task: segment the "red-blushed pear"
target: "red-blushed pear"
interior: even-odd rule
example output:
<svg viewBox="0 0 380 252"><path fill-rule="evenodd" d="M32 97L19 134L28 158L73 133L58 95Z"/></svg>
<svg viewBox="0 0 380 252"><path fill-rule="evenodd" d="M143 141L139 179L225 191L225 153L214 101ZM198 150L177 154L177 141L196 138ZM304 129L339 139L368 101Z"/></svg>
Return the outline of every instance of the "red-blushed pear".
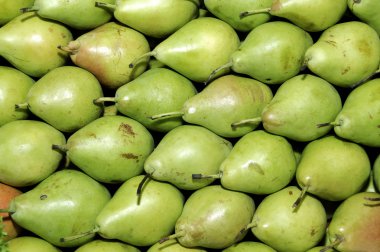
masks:
<svg viewBox="0 0 380 252"><path fill-rule="evenodd" d="M360 192L351 196L342 202L336 209L327 229L327 237L331 243L320 251L325 252L330 248L333 248L339 251L348 251L346 252L362 251L375 252L379 250L380 246L380 194L373 192Z"/></svg>
<svg viewBox="0 0 380 252"><path fill-rule="evenodd" d="M87 174L98 181L105 183L121 183L143 172L144 162L153 150L154 146L154 140L152 134L141 124L135 120L121 115L111 115L98 118L75 132L67 139L67 144L60 145L56 144L51 148L65 152L67 159Z"/></svg>
<svg viewBox="0 0 380 252"><path fill-rule="evenodd" d="M130 62L144 54L150 51L149 41L140 32L115 22L107 22L107 23L84 33L75 39L67 44L61 44L59 48L69 53L71 59L74 64L89 71L96 76L102 86L107 89L115 89L126 83L134 79L146 70L148 65L149 57L140 60L138 64L132 69L128 67Z"/></svg>
<svg viewBox="0 0 380 252"><path fill-rule="evenodd" d="M301 191L298 187L293 186L289 186L279 191L271 194L263 199L257 207L251 223L247 228L250 228L256 238L280 252L303 252L315 246L321 241L325 234L327 223L326 211L321 201L309 195L305 196L301 205L296 209L291 207Z"/></svg>
<svg viewBox="0 0 380 252"><path fill-rule="evenodd" d="M255 209L255 204L253 199L249 195L239 192L228 190L219 185L210 185L197 190L190 195L186 201L182 212L176 223L174 234L163 238L160 242L164 244L167 240L176 239L182 245L186 247L200 247L220 250L226 248L243 239L247 233L246 227L252 219Z"/></svg>
<svg viewBox="0 0 380 252"><path fill-rule="evenodd" d="M71 236L78 233L86 231L94 227L96 218L105 205L111 198L110 193L106 187L82 172L74 169L64 169L55 172L31 189L14 198L7 209L1 209L2 212L9 212L12 218L18 225L54 245L60 247L76 247L84 244L93 239L95 235L90 235L69 241L65 241L61 240L62 237Z"/></svg>
<svg viewBox="0 0 380 252"><path fill-rule="evenodd" d="M378 11L380 8L380 2L375 0L347 0L347 4L350 11L357 17L362 21L366 23L376 30L380 37L380 12Z"/></svg>
<svg viewBox="0 0 380 252"><path fill-rule="evenodd" d="M274 0L269 8L257 9L248 9L240 14L242 18L263 13L268 13L276 17L284 18L305 30L311 32L317 32L322 31L335 24L338 23L345 13L347 6L346 0L337 0L333 1L319 0Z"/></svg>
<svg viewBox="0 0 380 252"><path fill-rule="evenodd" d="M66 144L66 139L64 134L50 125L44 122L36 120L17 120L8 123L0 127L0 154L1 158L0 167L0 182L16 187L22 187L34 185L45 179L57 170L63 157L62 153L51 149L52 144Z"/></svg>
<svg viewBox="0 0 380 252"><path fill-rule="evenodd" d="M69 29L61 23L40 18L35 12L28 12L20 15L10 21L0 28L0 55L4 58L12 65L26 74L33 77L40 77L56 67L62 66L67 63L68 58L68 54L58 49L57 45L66 44L73 39L73 35Z"/></svg>
<svg viewBox="0 0 380 252"><path fill-rule="evenodd" d="M109 3L109 1L96 1L94 4L100 8L107 8L113 11L113 14L116 20L150 37L159 38L165 38L173 33L190 21L198 17L200 2L199 0L143 0L145 1L137 0L118 0L113 4Z"/></svg>
<svg viewBox="0 0 380 252"><path fill-rule="evenodd" d="M1 107L0 114L0 126L1 126L11 121L29 118L30 112L26 109L15 109L15 104L24 102L26 98L27 94L29 90L35 82L35 80L14 67L0 66L0 106Z"/></svg>
<svg viewBox="0 0 380 252"><path fill-rule="evenodd" d="M237 243L221 251L224 252L249 252L253 251L268 252L275 252L277 251L264 243L259 242L255 241L244 241Z"/></svg>
<svg viewBox="0 0 380 252"><path fill-rule="evenodd" d="M176 127L184 124L183 120L180 116L176 117L169 117L165 119L157 120L153 120L149 116L159 114L180 110L185 102L198 93L192 82L183 76L169 68L159 68L153 68L149 69L133 80L117 89L115 93L114 97L100 97L93 102L97 103L101 103L105 104L110 103L114 104L118 112L138 121L148 129L160 132L167 132Z"/></svg>
<svg viewBox="0 0 380 252"><path fill-rule="evenodd" d="M47 241L42 238L34 236L28 235L26 236L21 236L11 240L6 243L7 249L6 251L13 252L27 252L25 251L32 252L61 252L61 250Z"/></svg>
<svg viewBox="0 0 380 252"><path fill-rule="evenodd" d="M2 218L2 221L0 221L0 224L3 235L0 234L0 239L4 242L15 238L20 235L20 234L22 230L12 219L9 215L9 213L0 213L0 218ZM15 187L10 186L2 183L0 183L0 209L4 209L8 208L10 203L12 199L19 195L23 193L22 191ZM0 243L1 245L1 240Z"/></svg>
<svg viewBox="0 0 380 252"><path fill-rule="evenodd" d="M186 247L181 245L177 240L173 239L171 240L169 240L164 243L157 242L157 243L150 247L149 248L147 251L148 252L206 252L208 251L204 248L198 247Z"/></svg>
<svg viewBox="0 0 380 252"><path fill-rule="evenodd" d="M98 239L91 241L82 245L76 249L75 250L74 252L108 252L106 251L113 252L140 252L140 249L137 248L133 246L120 241L112 240L101 239Z"/></svg>
<svg viewBox="0 0 380 252"><path fill-rule="evenodd" d="M237 50L240 44L240 40L236 31L227 23L219 19L212 17L202 17L191 20L178 30L165 39L160 42L152 51L141 57L151 56L193 81L202 83L207 81L212 71L218 67L227 63L232 53ZM216 73L215 77L228 72L228 68ZM139 62L139 58L130 63L132 69Z"/></svg>
<svg viewBox="0 0 380 252"><path fill-rule="evenodd" d="M57 129L63 132L73 132L81 128L102 115L102 106L93 103L93 100L103 95L103 91L99 82L93 74L82 68L75 66L65 65L52 70L37 80L29 90L24 103L15 104L17 109L27 109L40 119L48 123Z"/></svg>
<svg viewBox="0 0 380 252"><path fill-rule="evenodd" d="M323 31L314 44L308 48L305 54L305 60L304 65L312 72L334 85L347 88L351 88L363 82L375 74L379 67L380 59L380 41L379 36L375 30L370 26L363 22L357 21L349 21L347 22L341 22L334 25Z"/></svg>
<svg viewBox="0 0 380 252"><path fill-rule="evenodd" d="M192 174L214 174L218 173L220 165L230 152L232 148L232 143L209 130L201 126L189 125L185 124L177 127L165 134L151 154L147 158L144 164L144 168L145 172L155 179L172 183L178 188L186 190L196 190L210 184L215 180L214 178L200 179L196 180L192 179Z"/></svg>
<svg viewBox="0 0 380 252"><path fill-rule="evenodd" d="M40 17L44 18L57 21L62 23L73 29L82 30L89 30L97 27L110 21L113 16L111 11L101 8L97 8L95 5L95 0L72 0L68 1L60 0L35 0L32 4L28 5L24 5L20 10L24 12L31 11L35 11ZM104 0L105 3L113 4L116 0Z"/></svg>
<svg viewBox="0 0 380 252"><path fill-rule="evenodd" d="M0 26L1 26L8 22L19 15L21 15L20 9L26 6L28 6L32 5L35 0L15 0L11 1L5 0L1 0L0 3L1 7L0 12Z"/></svg>
<svg viewBox="0 0 380 252"><path fill-rule="evenodd" d="M270 7L272 3L272 0L259 0L261 1L253 0L241 0L237 1L223 0L204 0L204 4L207 10L220 19L230 24L235 30L242 32L248 32L259 25L266 22L270 21L271 17L270 13L263 13L255 15L248 16L244 18L240 18L240 13L247 10L260 9Z"/></svg>

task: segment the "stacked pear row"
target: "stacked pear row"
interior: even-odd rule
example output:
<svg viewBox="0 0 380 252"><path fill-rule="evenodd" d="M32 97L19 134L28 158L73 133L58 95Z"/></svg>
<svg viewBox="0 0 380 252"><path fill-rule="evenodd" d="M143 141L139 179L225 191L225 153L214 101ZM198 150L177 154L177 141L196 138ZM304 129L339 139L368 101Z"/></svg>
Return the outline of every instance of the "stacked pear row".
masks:
<svg viewBox="0 0 380 252"><path fill-rule="evenodd" d="M333 2L330 23L310 26L299 20L269 20L270 15L281 17L277 10L280 1L267 1L266 6L239 5L239 11L224 3L225 11L229 9L238 14L226 16L214 1L203 1L211 15L199 14L200 1L172 1L168 6L182 5L180 24L165 31L136 20L127 10L145 13L120 2L101 2L75 9L95 10L104 15L101 22L86 26L72 16L53 19L58 14L44 1L35 1L32 7L0 27L0 54L14 67L2 66L0 70L5 81L0 133L2 164L0 168L0 182L17 187L37 186L32 190L17 198L7 210L19 225L59 247L75 247L87 244L97 234L106 239L117 239L133 246L154 246L197 247L209 249L224 249L242 240L250 228L257 239L278 251L304 251L318 245L324 236L328 235L326 250L333 246L341 251L378 248L379 230L374 227L370 238L362 238L357 218L347 223L353 212L362 219L378 220L379 209L373 201L379 198L377 193L360 194L368 181L374 181L373 191L379 191L380 171L375 164L371 172L372 157L366 150L380 147L380 82L376 77L380 60L380 44L375 21L365 19L339 23L347 7L354 5L343 1ZM344 201L352 197L358 207L345 214L337 213L336 222L327 230L327 216L322 201ZM120 188L112 197L104 185L117 184ZM267 196L256 209L254 199L258 196ZM75 40L71 29L85 30ZM95 188L83 186L85 182L75 182L76 178L88 181ZM250 28L240 28L248 20L252 22ZM343 234L338 230L346 226L350 233ZM88 195L77 195L80 190L94 194ZM313 41L314 32L321 32L317 40ZM298 144L306 146L302 151L295 149ZM153 49L150 38L158 38ZM355 177L347 184L347 173ZM57 171L65 162L67 170ZM65 188L72 180L76 187ZM111 22L111 9L117 22ZM188 199L183 195L185 191L192 194ZM83 212L84 208L91 208L94 212ZM254 6L261 10L249 12ZM291 185L293 179L300 188ZM21 83L15 89L14 82Z"/></svg>

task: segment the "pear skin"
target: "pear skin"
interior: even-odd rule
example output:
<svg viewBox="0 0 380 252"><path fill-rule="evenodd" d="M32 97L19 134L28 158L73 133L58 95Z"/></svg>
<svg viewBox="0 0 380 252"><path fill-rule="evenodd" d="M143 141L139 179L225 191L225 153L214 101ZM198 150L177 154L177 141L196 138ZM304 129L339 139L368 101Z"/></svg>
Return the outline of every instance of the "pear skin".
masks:
<svg viewBox="0 0 380 252"><path fill-rule="evenodd" d="M208 251L203 248L199 247L194 247L190 248L182 246L179 242L174 239L166 241L163 243L158 242L152 246L146 251L148 252L206 252Z"/></svg>
<svg viewBox="0 0 380 252"><path fill-rule="evenodd" d="M249 252L253 251L268 252L276 252L276 250L275 250L269 246L263 243L254 241L244 241L237 243L221 251L224 252Z"/></svg>
<svg viewBox="0 0 380 252"><path fill-rule="evenodd" d="M1 0L0 3L2 7L0 11L0 26L4 25L5 24L11 20L19 15L21 15L20 9L27 6L31 6L34 2L36 0L15 0L11 1L5 0Z"/></svg>
<svg viewBox="0 0 380 252"><path fill-rule="evenodd" d="M8 249L7 251L16 252L21 252L25 251L32 252L61 252L61 250L47 241L39 237L37 237L29 235L24 235L26 236L21 236L11 240L6 243L6 245Z"/></svg>
<svg viewBox="0 0 380 252"><path fill-rule="evenodd" d="M379 1L371 0L348 0L347 3L349 10L357 17L362 21L366 23L376 30L379 35L380 35L380 12L379 14L380 3Z"/></svg>
<svg viewBox="0 0 380 252"><path fill-rule="evenodd" d="M100 239L96 239L96 240L91 241L77 248L74 252L104 252L108 251L117 252L140 252L140 249L137 248L131 245L124 243L120 241L116 241Z"/></svg>
<svg viewBox="0 0 380 252"><path fill-rule="evenodd" d="M373 166L372 170L373 172L373 179L375 187L378 192L380 191L380 153L375 160Z"/></svg>

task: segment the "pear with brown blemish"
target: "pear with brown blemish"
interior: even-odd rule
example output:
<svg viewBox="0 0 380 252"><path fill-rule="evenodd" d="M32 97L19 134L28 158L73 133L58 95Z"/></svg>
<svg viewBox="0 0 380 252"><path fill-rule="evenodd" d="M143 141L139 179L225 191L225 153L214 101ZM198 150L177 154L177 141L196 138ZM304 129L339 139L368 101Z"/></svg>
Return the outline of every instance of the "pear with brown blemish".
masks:
<svg viewBox="0 0 380 252"><path fill-rule="evenodd" d="M154 144L153 138L149 131L140 123L130 118L119 115L108 115L110 116L101 117L93 121L72 134L68 139L66 145L54 145L53 148L66 152L67 159L96 180L106 183L120 183L143 172L143 167L145 160L153 150Z"/></svg>

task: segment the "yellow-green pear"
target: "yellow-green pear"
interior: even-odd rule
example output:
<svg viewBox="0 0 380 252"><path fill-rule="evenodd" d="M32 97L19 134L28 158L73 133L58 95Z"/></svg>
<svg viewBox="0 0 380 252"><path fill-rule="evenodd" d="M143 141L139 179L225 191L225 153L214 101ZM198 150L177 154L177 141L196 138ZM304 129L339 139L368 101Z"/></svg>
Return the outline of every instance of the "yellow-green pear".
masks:
<svg viewBox="0 0 380 252"><path fill-rule="evenodd" d="M268 252L275 252L277 251L264 243L259 242L255 241L251 241L247 240L249 241L243 241L235 244L221 251L224 252L249 252L253 251Z"/></svg>
<svg viewBox="0 0 380 252"><path fill-rule="evenodd" d="M350 11L357 17L362 21L366 23L376 30L380 37L380 14L378 10L380 9L380 2L376 0L347 0L347 4Z"/></svg>
<svg viewBox="0 0 380 252"><path fill-rule="evenodd" d="M61 252L61 250L44 239L35 236L29 235L24 235L15 238L9 241L5 244L6 248L4 252L27 252L25 251L32 252Z"/></svg>
<svg viewBox="0 0 380 252"><path fill-rule="evenodd" d="M166 241L164 243L158 242L152 246L146 251L148 252L206 252L208 251L203 248L199 247L186 247L180 244L177 240L174 239Z"/></svg>
<svg viewBox="0 0 380 252"><path fill-rule="evenodd" d="M141 252L138 248L123 242L114 240L101 239L97 239L84 244L77 248L74 252L125 252Z"/></svg>
<svg viewBox="0 0 380 252"><path fill-rule="evenodd" d="M4 25L5 24L17 16L22 14L20 11L21 8L32 5L35 0L11 0L13 1L5 0L1 0L0 3L1 8L0 11L0 26Z"/></svg>
<svg viewBox="0 0 380 252"><path fill-rule="evenodd" d="M375 187L378 192L380 191L380 153L376 158L374 162L372 170L373 172L373 179Z"/></svg>

